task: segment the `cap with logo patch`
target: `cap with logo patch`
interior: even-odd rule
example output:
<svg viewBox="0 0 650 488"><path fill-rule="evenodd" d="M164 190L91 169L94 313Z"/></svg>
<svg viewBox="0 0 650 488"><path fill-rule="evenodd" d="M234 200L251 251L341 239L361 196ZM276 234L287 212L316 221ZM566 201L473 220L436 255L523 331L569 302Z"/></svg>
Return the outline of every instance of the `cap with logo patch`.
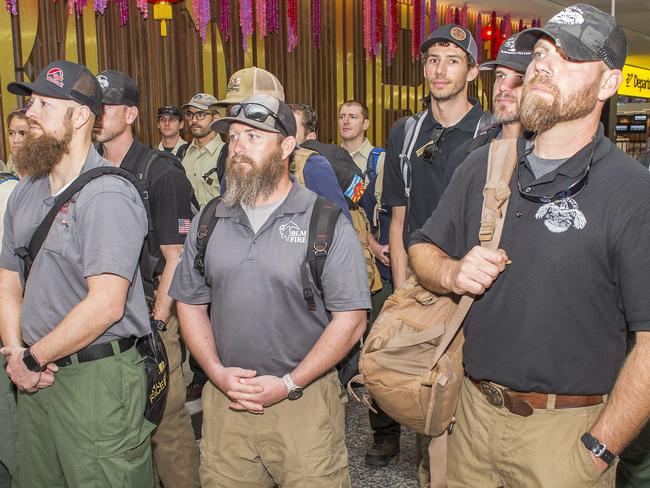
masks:
<svg viewBox="0 0 650 488"><path fill-rule="evenodd" d="M94 115L99 116L101 112L102 102L102 91L94 75L83 65L61 60L57 60L47 65L38 75L33 83L17 82L8 83L7 89L10 93L23 96L29 96L34 93L48 97L74 101L89 108Z"/></svg>
<svg viewBox="0 0 650 488"><path fill-rule="evenodd" d="M272 96L282 101L285 100L283 87L277 78L271 73L263 69L256 67L252 67L243 69L233 74L228 82L225 99L219 101L214 105L217 107L226 107L233 104L241 102L250 96L256 94L263 94Z"/></svg>
<svg viewBox="0 0 650 488"><path fill-rule="evenodd" d="M180 110L176 107L174 106L163 106L158 109L157 114L157 118L159 118L166 115L174 117L180 120L182 119L182 114Z"/></svg>
<svg viewBox="0 0 650 488"><path fill-rule="evenodd" d="M181 107L182 110L189 107L193 107L203 111L211 110L210 106L216 104L217 100L214 96L204 93L198 93L191 98L190 101L185 104Z"/></svg>
<svg viewBox="0 0 650 488"><path fill-rule="evenodd" d="M554 16L541 28L534 28L526 30L520 33L516 40L516 48L523 50L532 50L538 39L545 35L551 38L569 59L576 61L596 61L601 60L610 68L623 69L627 55L627 40L623 30L612 16L595 7L585 4L577 4L566 8Z"/></svg>
<svg viewBox="0 0 650 488"><path fill-rule="evenodd" d="M103 94L102 103L105 105L118 105L133 106L137 107L139 104L139 93L136 82L129 76L124 73L114 70L106 70L97 75L97 79L102 89Z"/></svg>
<svg viewBox="0 0 650 488"><path fill-rule="evenodd" d="M240 103L237 103L230 106L227 116L212 123L211 129L218 133L226 133L232 123L240 123L268 132L280 133L289 136L295 137L297 131L296 120L292 111L288 105L282 101L272 96L261 94L256 94L247 98Z"/></svg>
<svg viewBox="0 0 650 488"><path fill-rule="evenodd" d="M531 52L530 50L521 50L516 48L516 39L519 34L515 34L504 41L499 50L496 60L489 61L481 64L479 69L483 71L492 70L499 66L503 66L514 70L520 73L525 73L526 70L532 59Z"/></svg>
<svg viewBox="0 0 650 488"><path fill-rule="evenodd" d="M470 31L455 24L449 24L438 28L432 32L426 40L420 45L420 51L423 55L427 52L430 46L437 42L449 42L454 44L464 50L471 58L472 62L476 63L477 55L477 45Z"/></svg>

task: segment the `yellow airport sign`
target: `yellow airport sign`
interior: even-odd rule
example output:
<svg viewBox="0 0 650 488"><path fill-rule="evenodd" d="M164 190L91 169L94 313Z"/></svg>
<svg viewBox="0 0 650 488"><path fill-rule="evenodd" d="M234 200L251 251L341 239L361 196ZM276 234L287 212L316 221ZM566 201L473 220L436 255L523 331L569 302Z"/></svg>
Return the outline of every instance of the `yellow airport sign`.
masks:
<svg viewBox="0 0 650 488"><path fill-rule="evenodd" d="M618 95L646 98L650 99L650 70L641 68L635 66L625 65L622 71L623 79L618 91Z"/></svg>

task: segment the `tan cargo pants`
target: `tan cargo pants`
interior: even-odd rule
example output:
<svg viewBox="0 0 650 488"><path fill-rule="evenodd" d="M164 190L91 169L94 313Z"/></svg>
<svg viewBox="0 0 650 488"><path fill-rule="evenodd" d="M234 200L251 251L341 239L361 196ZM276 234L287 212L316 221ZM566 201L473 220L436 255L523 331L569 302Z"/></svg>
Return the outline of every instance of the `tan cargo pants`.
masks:
<svg viewBox="0 0 650 488"><path fill-rule="evenodd" d="M611 467L601 475L597 473L589 452L580 441L581 435L593 426L604 405L565 409L536 409L530 417L516 415L503 408L497 408L488 403L476 387L466 378L461 387L459 406L456 414L457 422L449 439L448 450L448 488L468 487L497 488L614 488L616 466Z"/></svg>
<svg viewBox="0 0 650 488"><path fill-rule="evenodd" d="M266 408L261 415L235 411L228 409L230 399L208 381L203 390L203 426L201 446L201 483L203 488L269 488L277 486L284 488L350 488L347 450L345 444L344 404L348 399L340 387L336 372L332 371L306 388L301 399L293 401L286 400Z"/></svg>
<svg viewBox="0 0 650 488"><path fill-rule="evenodd" d="M169 390L165 408L162 419L152 436L154 464L157 475L166 488L196 488L200 487L198 470L199 466L199 457L189 412L185 409L186 387L180 364L181 355L179 340L179 324L176 316L172 316L167 326L167 331L163 332L162 336L168 356L170 368Z"/></svg>

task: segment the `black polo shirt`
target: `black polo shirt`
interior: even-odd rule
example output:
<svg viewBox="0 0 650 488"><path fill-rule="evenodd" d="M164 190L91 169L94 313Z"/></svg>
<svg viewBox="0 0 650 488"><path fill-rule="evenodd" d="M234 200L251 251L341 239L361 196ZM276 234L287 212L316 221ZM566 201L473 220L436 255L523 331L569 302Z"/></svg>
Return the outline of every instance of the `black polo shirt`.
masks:
<svg viewBox="0 0 650 488"><path fill-rule="evenodd" d="M515 175L510 184L511 196L500 247L506 251L512 262L485 293L475 301L465 321L464 359L466 371L473 378L491 380L516 390L578 395L603 394L611 390L625 357L625 329L650 331L650 173L618 149L605 137L600 126L587 186L575 196L546 205L529 201L520 196ZM437 209L421 230L413 234L411 243L432 242L453 257L460 258L477 244L489 145L472 153L456 171ZM552 172L536 180L525 158L518 165L522 189L531 188L530 193L552 195L567 188L584 174L593 146L592 142ZM524 153L524 141L520 138L518 154Z"/></svg>
<svg viewBox="0 0 650 488"><path fill-rule="evenodd" d="M158 151L147 146L134 139L133 143L124 157L121 164L122 168L134 174L139 172L139 162L143 162L148 157L150 152L155 151L160 155L152 161L148 176L148 191L153 231L159 245L183 244L186 236L189 231L189 225L193 216L191 206L193 195L192 187L177 159L172 155Z"/></svg>
<svg viewBox="0 0 650 488"><path fill-rule="evenodd" d="M408 214L405 218L404 235L405 247L410 233L420 228L435 209L449 179L446 175L449 170L449 163L452 153L464 142L473 138L479 121L484 112L477 99L469 99L474 107L455 125L444 129L438 141L438 150L433 162L428 162L416 155L416 151L429 141L434 130L443 126L433 117L431 110L427 109L425 119L417 138L411 157L412 178L410 204ZM384 204L394 207L407 206L403 176L400 167L399 155L402 151L405 135L406 118L397 121L390 130L387 142L382 200Z"/></svg>

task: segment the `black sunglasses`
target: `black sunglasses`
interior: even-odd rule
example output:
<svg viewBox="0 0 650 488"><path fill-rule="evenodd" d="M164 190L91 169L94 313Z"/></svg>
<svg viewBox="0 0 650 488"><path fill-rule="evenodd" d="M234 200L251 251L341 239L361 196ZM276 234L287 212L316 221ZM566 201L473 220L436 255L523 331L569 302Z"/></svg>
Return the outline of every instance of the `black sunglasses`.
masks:
<svg viewBox="0 0 650 488"><path fill-rule="evenodd" d="M444 130L443 128L437 128L432 131L431 139L423 149L422 155L424 160L430 163L432 163L439 153L438 143L442 134Z"/></svg>
<svg viewBox="0 0 650 488"><path fill-rule="evenodd" d="M571 198L576 195L586 187L588 183L588 177L592 164L596 143L595 135L590 155L589 161L579 180L570 185L567 189L559 191L552 196L533 194L530 187L522 188L520 180L520 164L517 165L517 172L516 172L518 191L521 197L532 202L546 204L559 200ZM534 149L534 144L522 154L520 161L526 156L532 153Z"/></svg>
<svg viewBox="0 0 650 488"><path fill-rule="evenodd" d="M228 117L237 117L242 112L247 119L259 122L264 123L269 116L276 120L285 135L289 135L289 132L286 127L277 114L265 106L258 103L243 103L232 105L227 112Z"/></svg>

